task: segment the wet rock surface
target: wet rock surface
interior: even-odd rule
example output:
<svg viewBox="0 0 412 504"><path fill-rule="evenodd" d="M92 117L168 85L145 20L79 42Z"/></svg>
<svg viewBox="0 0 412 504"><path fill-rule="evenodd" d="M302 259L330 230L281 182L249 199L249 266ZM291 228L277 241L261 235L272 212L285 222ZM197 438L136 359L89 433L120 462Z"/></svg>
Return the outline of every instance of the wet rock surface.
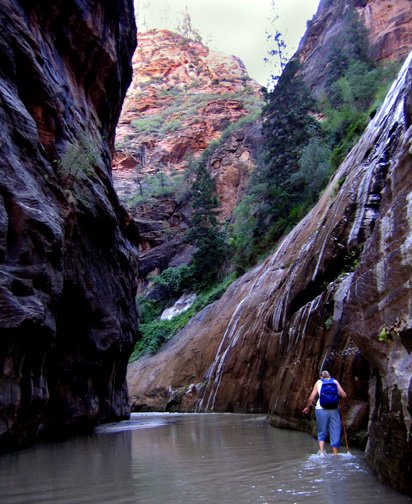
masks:
<svg viewBox="0 0 412 504"><path fill-rule="evenodd" d="M131 58L136 42L132 1L86 2L81 0L49 2L38 2L3 0L0 12L0 152L2 163L0 192L0 450L20 447L43 435L60 435L87 430L98 422L123 418L130 414L125 379L127 361L133 345L137 321L134 304L136 251L136 230L119 202L111 182L111 162L115 129L124 95L131 78Z"/></svg>
<svg viewBox="0 0 412 504"><path fill-rule="evenodd" d="M190 323L154 357L146 357L128 367L128 380L133 410L270 412L270 422L276 426L312 431L314 423L300 414L321 368L328 368L348 393L349 399L344 407L350 442L362 445L367 437L366 455L369 462L383 480L396 488L411 492L411 384L412 369L411 348L411 250L412 138L410 105L412 68L410 56L396 84L392 88L383 106L337 172L314 209L281 243L274 254L262 264L233 283L221 299L194 317Z"/></svg>

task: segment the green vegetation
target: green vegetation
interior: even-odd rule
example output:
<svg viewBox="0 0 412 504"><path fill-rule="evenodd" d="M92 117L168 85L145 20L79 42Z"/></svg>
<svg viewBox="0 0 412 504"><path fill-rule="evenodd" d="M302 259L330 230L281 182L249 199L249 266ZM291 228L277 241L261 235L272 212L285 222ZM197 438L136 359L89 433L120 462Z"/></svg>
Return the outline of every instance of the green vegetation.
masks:
<svg viewBox="0 0 412 504"><path fill-rule="evenodd" d="M330 161L331 168L335 170L344 159L351 148L355 145L371 118L375 113L398 70L397 65L390 65L384 69L376 67L361 61L350 61L342 76L330 86L328 94L323 97L320 107L326 119L323 124L324 141L331 147Z"/></svg>
<svg viewBox="0 0 412 504"><path fill-rule="evenodd" d="M378 341L381 342L387 343L389 340L389 332L385 326L383 326L380 330L378 334Z"/></svg>
<svg viewBox="0 0 412 504"><path fill-rule="evenodd" d="M208 305L220 298L228 287L234 281L235 277L233 274L222 282L210 287L199 294L194 304L186 311L175 317L170 320L160 320L159 318L164 306L156 302L141 298L137 300L140 319L140 326L141 338L136 345L130 359L131 363L143 355L155 353L161 346L165 342L170 340L175 334L185 326L194 315Z"/></svg>
<svg viewBox="0 0 412 504"><path fill-rule="evenodd" d="M141 193L134 198L133 204L167 194L176 195L183 185L185 197L190 198L193 206L193 217L186 238L196 249L191 265L167 269L155 279L154 283L164 288L165 297L160 301L138 300L142 338L132 355L133 360L146 353L153 353L183 327L195 313L220 296L237 275L242 274L273 250L278 242L314 205L333 174L360 136L381 102L398 70L397 66L378 67L368 57L367 38L355 10L347 9L344 13L345 30L343 35L331 45L324 88L320 97L313 98L303 81L299 63L293 59L285 66L280 77L273 77L276 84L267 95L262 114L264 145L257 157L257 167L251 178L245 195L236 208L230 221L223 227L217 220L219 204L214 181L207 166L215 150L237 129L256 121L260 114L260 105L252 93L237 97L233 94L221 95L186 95L187 90L162 90L165 100L171 97L170 106L157 116L141 117L133 124L140 131L151 131L158 135L178 130L183 121L198 114L200 109L215 101L225 99L240 99L250 114L227 127L218 139L211 142L198 161L194 162L183 180L177 175L165 177L162 170L150 180L141 180ZM196 291L198 295L195 304L187 311L169 321L159 321L160 313L183 293ZM353 271L358 267L359 250L354 250L339 258L338 277ZM285 48L280 33L276 32L273 38L274 48L270 56L279 59L282 68ZM382 327L377 340L387 342L390 336L386 329ZM343 176L336 184L333 193L334 198L346 180ZM331 316L324 321L324 329L330 329L333 321ZM231 272L231 276L220 285L219 279ZM176 111L184 109L177 118Z"/></svg>
<svg viewBox="0 0 412 504"><path fill-rule="evenodd" d="M346 254L346 255L343 260L343 269L341 273L342 275L348 273L355 271L358 268L359 262L360 249L355 249Z"/></svg>
<svg viewBox="0 0 412 504"><path fill-rule="evenodd" d="M220 270L226 260L227 253L225 240L223 234L220 229L217 218L219 205L219 201L216 192L215 182L206 166L205 162L200 162L196 168L195 177L192 187L192 195L193 215L187 237L187 240L195 246L196 250L193 256L192 268L195 281L198 286L206 288L215 283L218 279Z"/></svg>
<svg viewBox="0 0 412 504"><path fill-rule="evenodd" d="M231 100L235 100L239 101L244 109L248 114L249 119L243 118L244 123L251 122L259 116L261 109L262 103L255 93L252 88L246 86L241 92L227 92L222 94L202 93L191 93L190 89L194 89L200 85L195 79L190 85L189 90L184 88L170 88L158 90L160 98L164 99L162 111L156 114L148 114L142 113L135 119L131 123L138 133L147 134L152 134L159 138L170 132L175 132L182 128L184 123L190 121L202 121L203 119L200 110L215 102ZM144 93L144 89L136 93L136 99L140 99L140 95ZM243 125L236 122L228 126L233 128ZM143 88L147 87L151 83L146 83ZM228 131L226 135L231 134Z"/></svg>
<svg viewBox="0 0 412 504"><path fill-rule="evenodd" d="M331 316L329 317L325 320L324 325L327 330L329 330L333 323L333 317Z"/></svg>
<svg viewBox="0 0 412 504"><path fill-rule="evenodd" d="M131 124L139 133L155 133L160 132L161 127L164 123L165 118L161 115L157 115L151 114L153 115L147 115L137 119L133 120Z"/></svg>
<svg viewBox="0 0 412 504"><path fill-rule="evenodd" d="M94 168L98 161L98 153L96 148L88 136L84 133L81 133L77 142L69 144L65 152L57 163L57 169L63 185L66 188L72 188L75 181L81 174L85 174L88 178L94 175Z"/></svg>
<svg viewBox="0 0 412 504"><path fill-rule="evenodd" d="M275 77L276 86L267 95L267 103L262 112L265 147L258 160L258 166L251 179L246 195L235 210L234 219L230 227L230 243L234 250L235 269L240 273L253 265L275 247L280 238L294 226L313 206L334 172L356 143L384 97L398 70L398 66L393 64L383 68L379 67L369 59L366 32L354 9L347 9L344 14L345 29L331 46L324 92L318 100L313 99L300 76L299 62L292 60L287 64L280 78ZM284 49L280 35L276 31L274 55L281 59ZM338 182L334 192L335 196L344 182L344 178Z"/></svg>
<svg viewBox="0 0 412 504"><path fill-rule="evenodd" d="M194 168L194 179L191 190L193 214L186 240L193 244L196 248L191 265L167 269L154 279L154 283L165 288L166 295L165 299L156 302L141 298L137 300L139 309L141 338L136 346L130 360L136 360L142 355L156 352L160 346L186 325L192 316L207 305L219 298L235 278L233 274L221 282L221 271L226 259L226 244L217 220L217 214L219 203L216 193L215 183L204 162L198 162ZM175 300L185 291L197 292L198 296L194 305L184 312L170 320L160 320L159 316L168 303Z"/></svg>
<svg viewBox="0 0 412 504"><path fill-rule="evenodd" d="M139 192L135 194L124 202L128 209L134 209L140 205L149 204L154 204L157 198L166 197L172 197L178 202L183 200L187 197L188 185L185 174L180 174L176 172L173 172L169 175L166 174L163 166L159 166L158 172L152 175L147 175L141 178L141 180L137 174L137 180L139 187Z"/></svg>
<svg viewBox="0 0 412 504"><path fill-rule="evenodd" d="M176 298L186 290L188 290L191 288L193 280L193 270L190 266L186 265L182 265L178 267L171 267L164 270L161 274L154 278L153 282L155 285L159 285L167 287L172 297Z"/></svg>

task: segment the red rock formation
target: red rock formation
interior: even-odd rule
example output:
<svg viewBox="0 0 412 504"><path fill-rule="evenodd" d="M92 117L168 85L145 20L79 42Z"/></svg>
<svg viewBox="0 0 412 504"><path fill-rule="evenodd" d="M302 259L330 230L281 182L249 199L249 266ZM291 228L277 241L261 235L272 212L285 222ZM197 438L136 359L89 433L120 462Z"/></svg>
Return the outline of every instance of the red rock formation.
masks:
<svg viewBox="0 0 412 504"><path fill-rule="evenodd" d="M363 0L357 2L357 9L369 33L369 40L371 45L372 53L377 61L387 60L400 61L406 57L412 47L412 7L410 0Z"/></svg>
<svg viewBox="0 0 412 504"><path fill-rule="evenodd" d="M303 66L303 75L310 88L318 95L323 88L331 49L335 46L342 48L344 36L348 31L345 16L347 10L354 7L362 20L368 32L371 57L377 62L390 61L403 61L412 47L412 9L410 0L349 0L321 0L317 14L310 22L307 30L301 41L297 54Z"/></svg>
<svg viewBox="0 0 412 504"><path fill-rule="evenodd" d="M154 30L140 34L138 47L133 58L134 77L126 98L116 135L118 155L114 168L117 178L121 175L118 171L133 154L139 173L155 173L161 164L168 173L172 170L180 171L187 168L189 155L197 158L210 143L217 138L228 125L258 109L262 102L258 85L248 77L245 67L238 58L211 51L198 41L186 40L178 34L163 30Z"/></svg>
<svg viewBox="0 0 412 504"><path fill-rule="evenodd" d="M124 95L131 78L131 58L136 42L132 0L108 1L58 0L53 3L3 0L0 11L0 121L0 152L2 164L0 193L0 449L17 447L34 440L39 434L61 434L88 429L98 421L123 418L129 414L125 377L127 361L132 348L136 330L134 265L135 257L133 228L113 189L111 181L111 161L115 129Z"/></svg>
<svg viewBox="0 0 412 504"><path fill-rule="evenodd" d="M144 186L144 178L161 172L168 175L185 172L191 158L197 159L213 141L219 139L226 128L242 118L260 110L262 103L259 85L248 77L245 67L238 58L211 51L202 43L184 39L178 34L163 30L155 31L139 34L139 44L133 59L134 77L126 98L116 135L116 152L113 173L115 187L121 199L126 202L141 191L138 182ZM149 203L129 206L131 212L138 220L142 238L141 276L155 274L174 263L174 258L182 253L185 247L181 240L191 214L190 203L184 197L175 202L168 196ZM227 137L211 160L210 168L215 178L222 205L220 215L221 222L229 217L255 165L254 152L260 140L260 129L253 126L249 128L242 127ZM154 230L157 240L152 240Z"/></svg>
<svg viewBox="0 0 412 504"><path fill-rule="evenodd" d="M309 430L313 427L300 413L320 369L327 367L342 384L349 396L347 417L351 441L368 432L367 459L383 480L397 488L411 492L412 446L411 437L412 381L411 336L412 329L411 308L412 246L411 239L412 163L410 146L412 141L412 53L397 83L390 92L383 106L331 181L315 208L284 240L275 253L262 264L232 284L224 296L201 313L154 357L147 357L129 366L128 377L133 409L269 412L272 425Z"/></svg>

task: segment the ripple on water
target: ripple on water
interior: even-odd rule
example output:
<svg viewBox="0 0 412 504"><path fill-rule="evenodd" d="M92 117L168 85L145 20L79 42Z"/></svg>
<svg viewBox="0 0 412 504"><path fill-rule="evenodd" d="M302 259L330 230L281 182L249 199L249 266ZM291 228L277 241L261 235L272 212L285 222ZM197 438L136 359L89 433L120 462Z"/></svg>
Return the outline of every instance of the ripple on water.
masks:
<svg viewBox="0 0 412 504"><path fill-rule="evenodd" d="M409 499L402 497L398 494L378 483L367 466L362 454L345 453L337 456L329 455L323 456L311 455L303 462L297 465L296 469L290 474L290 478L281 484L277 490L280 496L279 503L285 502L308 503L314 501L318 504L328 503L345 504L352 502L367 504L380 502L387 503L409 502Z"/></svg>

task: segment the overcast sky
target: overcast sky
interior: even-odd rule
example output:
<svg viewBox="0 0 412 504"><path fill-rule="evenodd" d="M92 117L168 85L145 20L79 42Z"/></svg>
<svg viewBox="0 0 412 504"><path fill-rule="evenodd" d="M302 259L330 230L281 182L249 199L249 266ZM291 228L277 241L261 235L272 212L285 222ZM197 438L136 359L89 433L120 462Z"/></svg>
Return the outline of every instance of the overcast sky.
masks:
<svg viewBox="0 0 412 504"><path fill-rule="evenodd" d="M274 28L281 31L286 42L288 55L292 56L297 47L306 27L306 21L312 18L317 9L320 0L275 0L275 11L272 6L274 0L135 0L138 29L145 30L155 28L163 28L176 30L185 10L186 6L191 17L193 27L199 30L203 40L210 48L240 57L246 66L250 76L261 84L266 85L273 69L263 62L269 48L267 44L267 33L273 33ZM278 18L274 26L272 21L276 13Z"/></svg>

